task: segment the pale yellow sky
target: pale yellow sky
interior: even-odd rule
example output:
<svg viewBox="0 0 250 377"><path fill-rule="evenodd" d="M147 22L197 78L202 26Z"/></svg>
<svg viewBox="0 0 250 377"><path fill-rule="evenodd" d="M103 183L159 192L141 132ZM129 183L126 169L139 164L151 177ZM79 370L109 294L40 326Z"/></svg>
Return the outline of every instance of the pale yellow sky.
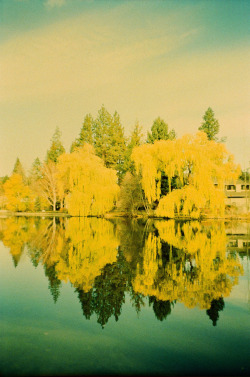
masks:
<svg viewBox="0 0 250 377"><path fill-rule="evenodd" d="M212 13L208 6L202 2L183 2L183 6L160 9L149 1L143 10L138 2L121 2L118 6L104 1L101 7L87 7L67 16L56 14L68 5L67 1L57 1L44 2L43 8L39 9L39 23L30 25L28 20L26 29L18 29L18 20L12 20L12 27L16 26L17 32L9 33L1 42L0 58L1 64L1 95L0 104L1 114L0 175L10 174L17 155L27 170L37 156L43 161L56 125L61 129L63 143L67 149L78 134L85 114L91 112L94 117L103 103L110 112L117 110L127 134L137 119L147 133L156 117L161 116L179 135L196 132L208 107L212 107L221 126L220 136L227 136L227 147L243 166L250 160L249 93L249 42L243 32L237 37L230 37L225 20L223 29L214 30L212 22L204 22L206 14ZM53 12L55 17L45 23L41 22ZM19 2L19 7L25 3L27 8L28 0Z"/></svg>

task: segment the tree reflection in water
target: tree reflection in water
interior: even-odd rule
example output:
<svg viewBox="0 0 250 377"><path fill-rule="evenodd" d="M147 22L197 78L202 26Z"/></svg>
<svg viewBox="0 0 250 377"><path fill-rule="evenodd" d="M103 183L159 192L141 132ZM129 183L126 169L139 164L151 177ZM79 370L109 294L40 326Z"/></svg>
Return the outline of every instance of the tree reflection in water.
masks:
<svg viewBox="0 0 250 377"><path fill-rule="evenodd" d="M219 318L219 311L221 311L223 310L225 305L224 302L223 297L221 297L218 299L212 300L210 310L209 308L206 312L210 319L212 320L213 326L216 326L217 321Z"/></svg>
<svg viewBox="0 0 250 377"><path fill-rule="evenodd" d="M41 263L49 282L48 286L55 304L59 297L62 282L70 282L78 296L85 318L89 320L94 313L97 317L97 321L103 328L112 316L118 321L127 294L138 315L147 302L154 312L157 319L161 321L166 320L177 302L181 302L188 308L198 307L205 310L213 325L217 323L220 311L224 308L224 297L229 296L233 286L238 283L238 277L244 272L238 253L228 251L224 222L202 223L198 222L152 221L140 221L121 219L110 221L98 218L44 218L46 219L17 217L0 220L0 237L5 246L9 249L16 267L25 249L35 267Z"/></svg>

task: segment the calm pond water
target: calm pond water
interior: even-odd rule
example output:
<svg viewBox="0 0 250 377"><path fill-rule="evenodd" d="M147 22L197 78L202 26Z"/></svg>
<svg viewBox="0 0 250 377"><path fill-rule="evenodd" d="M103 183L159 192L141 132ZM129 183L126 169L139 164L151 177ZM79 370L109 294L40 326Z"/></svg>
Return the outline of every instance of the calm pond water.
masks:
<svg viewBox="0 0 250 377"><path fill-rule="evenodd" d="M249 311L250 307L249 284L249 224L243 223L206 222L142 221L130 221L126 219L109 220L93 218L19 218L0 219L0 319L1 323L0 342L0 374L21 376L36 375L113 375L131 374L154 375L238 375L249 375Z"/></svg>

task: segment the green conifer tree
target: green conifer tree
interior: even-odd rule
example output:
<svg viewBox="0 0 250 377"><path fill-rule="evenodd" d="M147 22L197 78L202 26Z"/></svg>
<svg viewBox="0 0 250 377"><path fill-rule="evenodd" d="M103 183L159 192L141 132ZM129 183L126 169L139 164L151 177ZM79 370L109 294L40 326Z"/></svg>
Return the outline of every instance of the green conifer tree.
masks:
<svg viewBox="0 0 250 377"><path fill-rule="evenodd" d="M124 173L124 168L126 145L126 140L124 134L124 130L121 124L119 115L116 111L113 116L102 106L94 123L93 133L94 137L94 145L96 154L103 159L106 167L116 169L119 181Z"/></svg>
<svg viewBox="0 0 250 377"><path fill-rule="evenodd" d="M22 176L24 182L26 181L26 177L25 172L21 163L19 159L20 158L17 158L14 166L12 174L18 174Z"/></svg>
<svg viewBox="0 0 250 377"><path fill-rule="evenodd" d="M215 118L214 112L210 106L206 111L203 117L204 122L202 122L201 127L200 125L199 130L204 132L207 134L208 140L212 140L220 142L224 142L225 140L225 138L221 138L220 141L216 135L219 133L220 124L219 126L219 121L216 119Z"/></svg>
<svg viewBox="0 0 250 377"><path fill-rule="evenodd" d="M113 116L112 122L108 132L110 145L108 162L112 168L114 168L117 172L119 182L120 182L125 172L125 165L126 141L124 133L124 130L121 123L119 114L116 111Z"/></svg>
<svg viewBox="0 0 250 377"><path fill-rule="evenodd" d="M103 104L101 108L98 112L98 115L94 122L94 145L96 154L104 160L105 166L107 166L108 153L110 148L110 142L108 132L112 122L112 116L105 108Z"/></svg>
<svg viewBox="0 0 250 377"><path fill-rule="evenodd" d="M53 136L51 140L51 145L49 150L47 151L46 162L47 164L50 160L51 161L57 164L59 156L64 153L65 153L65 149L62 144L61 141L61 133L58 127L57 127Z"/></svg>
<svg viewBox="0 0 250 377"><path fill-rule="evenodd" d="M142 127L140 126L138 120L135 124L134 129L132 130L126 150L125 161L125 170L126 172L129 171L132 173L134 173L134 163L135 162L131 161L131 157L132 151L134 147L142 145L143 141L143 136Z"/></svg>
<svg viewBox="0 0 250 377"><path fill-rule="evenodd" d="M29 177L29 184L30 184L37 181L42 178L42 164L39 158L37 157L34 161L30 170Z"/></svg>
<svg viewBox="0 0 250 377"><path fill-rule="evenodd" d="M93 133L93 125L94 121L92 116L91 114L87 114L84 119L84 120L80 133L79 137L72 143L70 151L71 153L77 148L81 147L85 143L92 145L94 144Z"/></svg>
<svg viewBox="0 0 250 377"><path fill-rule="evenodd" d="M152 144L157 140L168 140L168 139L172 140L176 138L176 134L174 130L172 128L169 132L168 127L164 120L159 117L155 119L151 128L151 132L148 132L147 139L147 143L151 143Z"/></svg>

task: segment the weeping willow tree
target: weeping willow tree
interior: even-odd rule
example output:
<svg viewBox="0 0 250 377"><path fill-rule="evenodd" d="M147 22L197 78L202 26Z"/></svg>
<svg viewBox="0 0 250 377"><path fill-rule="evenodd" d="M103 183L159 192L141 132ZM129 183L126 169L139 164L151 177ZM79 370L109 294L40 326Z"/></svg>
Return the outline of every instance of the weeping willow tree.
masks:
<svg viewBox="0 0 250 377"><path fill-rule="evenodd" d="M177 215L188 216L194 218L198 218L202 209L206 207L210 209L214 215L224 215L224 186L225 180L231 179L236 180L239 174L239 168L234 162L233 156L228 152L223 144L208 140L207 135L203 132L199 132L195 135L186 135L179 139L175 140L165 140L157 141L153 144L147 144L134 148L132 155L132 159L134 160L137 173L141 175L141 182L146 197L149 203L159 202L156 212L157 216L169 217L172 218ZM162 178L163 174L167 177L168 185L167 195L162 195Z"/></svg>
<svg viewBox="0 0 250 377"><path fill-rule="evenodd" d="M59 193L61 197L65 197L66 206L70 214L76 216L97 216L102 215L109 211L114 207L114 203L117 197L119 190L117 183L116 171L105 167L102 160L94 154L94 148L86 143L83 147L78 149L70 154L64 154L59 157L58 170L58 179Z"/></svg>

